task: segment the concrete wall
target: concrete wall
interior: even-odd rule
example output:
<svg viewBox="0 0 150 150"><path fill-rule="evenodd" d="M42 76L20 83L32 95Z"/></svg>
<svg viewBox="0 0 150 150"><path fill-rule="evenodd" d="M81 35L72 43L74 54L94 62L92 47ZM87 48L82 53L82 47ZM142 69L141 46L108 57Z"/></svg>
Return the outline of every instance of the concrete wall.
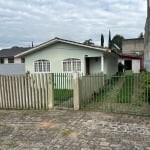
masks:
<svg viewBox="0 0 150 150"><path fill-rule="evenodd" d="M123 40L122 47L122 51L124 54L128 54L138 52L143 52L144 50L144 39L142 38L138 38L140 39L131 39Z"/></svg>
<svg viewBox="0 0 150 150"><path fill-rule="evenodd" d="M5 75L14 75L25 74L25 64L0 64L0 74Z"/></svg>

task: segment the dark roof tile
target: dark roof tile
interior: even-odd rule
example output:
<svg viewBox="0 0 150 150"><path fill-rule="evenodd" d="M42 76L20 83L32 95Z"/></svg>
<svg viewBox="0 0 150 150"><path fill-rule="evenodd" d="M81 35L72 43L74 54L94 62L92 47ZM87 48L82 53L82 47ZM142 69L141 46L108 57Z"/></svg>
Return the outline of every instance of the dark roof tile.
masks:
<svg viewBox="0 0 150 150"><path fill-rule="evenodd" d="M13 57L18 54L26 51L30 49L30 47L18 47L16 46L11 48L5 49L0 50L0 58L4 57L2 58L6 57L4 58L9 57Z"/></svg>

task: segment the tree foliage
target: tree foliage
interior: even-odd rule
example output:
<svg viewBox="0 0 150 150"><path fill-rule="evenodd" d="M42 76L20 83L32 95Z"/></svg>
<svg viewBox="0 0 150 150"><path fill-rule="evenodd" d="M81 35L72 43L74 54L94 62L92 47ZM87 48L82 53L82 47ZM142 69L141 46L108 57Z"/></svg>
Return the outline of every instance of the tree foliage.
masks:
<svg viewBox="0 0 150 150"><path fill-rule="evenodd" d="M104 47L104 36L105 35L101 34L101 46Z"/></svg>
<svg viewBox="0 0 150 150"><path fill-rule="evenodd" d="M144 38L143 32L141 32L138 37L139 38Z"/></svg>
<svg viewBox="0 0 150 150"><path fill-rule="evenodd" d="M116 34L118 35L115 35L112 39L111 44L113 47L115 43L120 49L121 51L122 49L122 42L124 38L122 35Z"/></svg>
<svg viewBox="0 0 150 150"><path fill-rule="evenodd" d="M85 40L83 43L83 44L88 45L94 45L94 42L93 44L92 39L87 39L89 40Z"/></svg>
<svg viewBox="0 0 150 150"><path fill-rule="evenodd" d="M111 50L112 46L111 33L109 29L109 37L108 42L108 46Z"/></svg>

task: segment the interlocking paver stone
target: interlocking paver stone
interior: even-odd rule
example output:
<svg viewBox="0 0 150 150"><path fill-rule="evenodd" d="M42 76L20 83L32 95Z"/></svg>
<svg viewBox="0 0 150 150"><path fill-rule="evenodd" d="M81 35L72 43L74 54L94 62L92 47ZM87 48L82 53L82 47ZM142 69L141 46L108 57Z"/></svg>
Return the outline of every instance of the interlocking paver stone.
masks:
<svg viewBox="0 0 150 150"><path fill-rule="evenodd" d="M150 118L148 117L133 116L114 114L109 114L93 112L73 111L62 110L48 111L29 111L31 110L23 111L4 111L0 110L0 150L150 150Z"/></svg>

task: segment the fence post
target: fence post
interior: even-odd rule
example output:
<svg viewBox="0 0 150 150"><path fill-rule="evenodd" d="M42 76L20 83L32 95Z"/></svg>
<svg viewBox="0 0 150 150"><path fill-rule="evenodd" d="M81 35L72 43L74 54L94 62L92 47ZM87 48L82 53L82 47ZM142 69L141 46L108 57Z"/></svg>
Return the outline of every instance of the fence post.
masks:
<svg viewBox="0 0 150 150"><path fill-rule="evenodd" d="M53 88L53 74L48 74L48 107L49 109L53 109L54 105L54 94L53 91L54 93Z"/></svg>
<svg viewBox="0 0 150 150"><path fill-rule="evenodd" d="M73 91L74 89L73 94L73 98L74 110L79 110L80 97L79 88L79 78L78 73L74 73L73 78Z"/></svg>

